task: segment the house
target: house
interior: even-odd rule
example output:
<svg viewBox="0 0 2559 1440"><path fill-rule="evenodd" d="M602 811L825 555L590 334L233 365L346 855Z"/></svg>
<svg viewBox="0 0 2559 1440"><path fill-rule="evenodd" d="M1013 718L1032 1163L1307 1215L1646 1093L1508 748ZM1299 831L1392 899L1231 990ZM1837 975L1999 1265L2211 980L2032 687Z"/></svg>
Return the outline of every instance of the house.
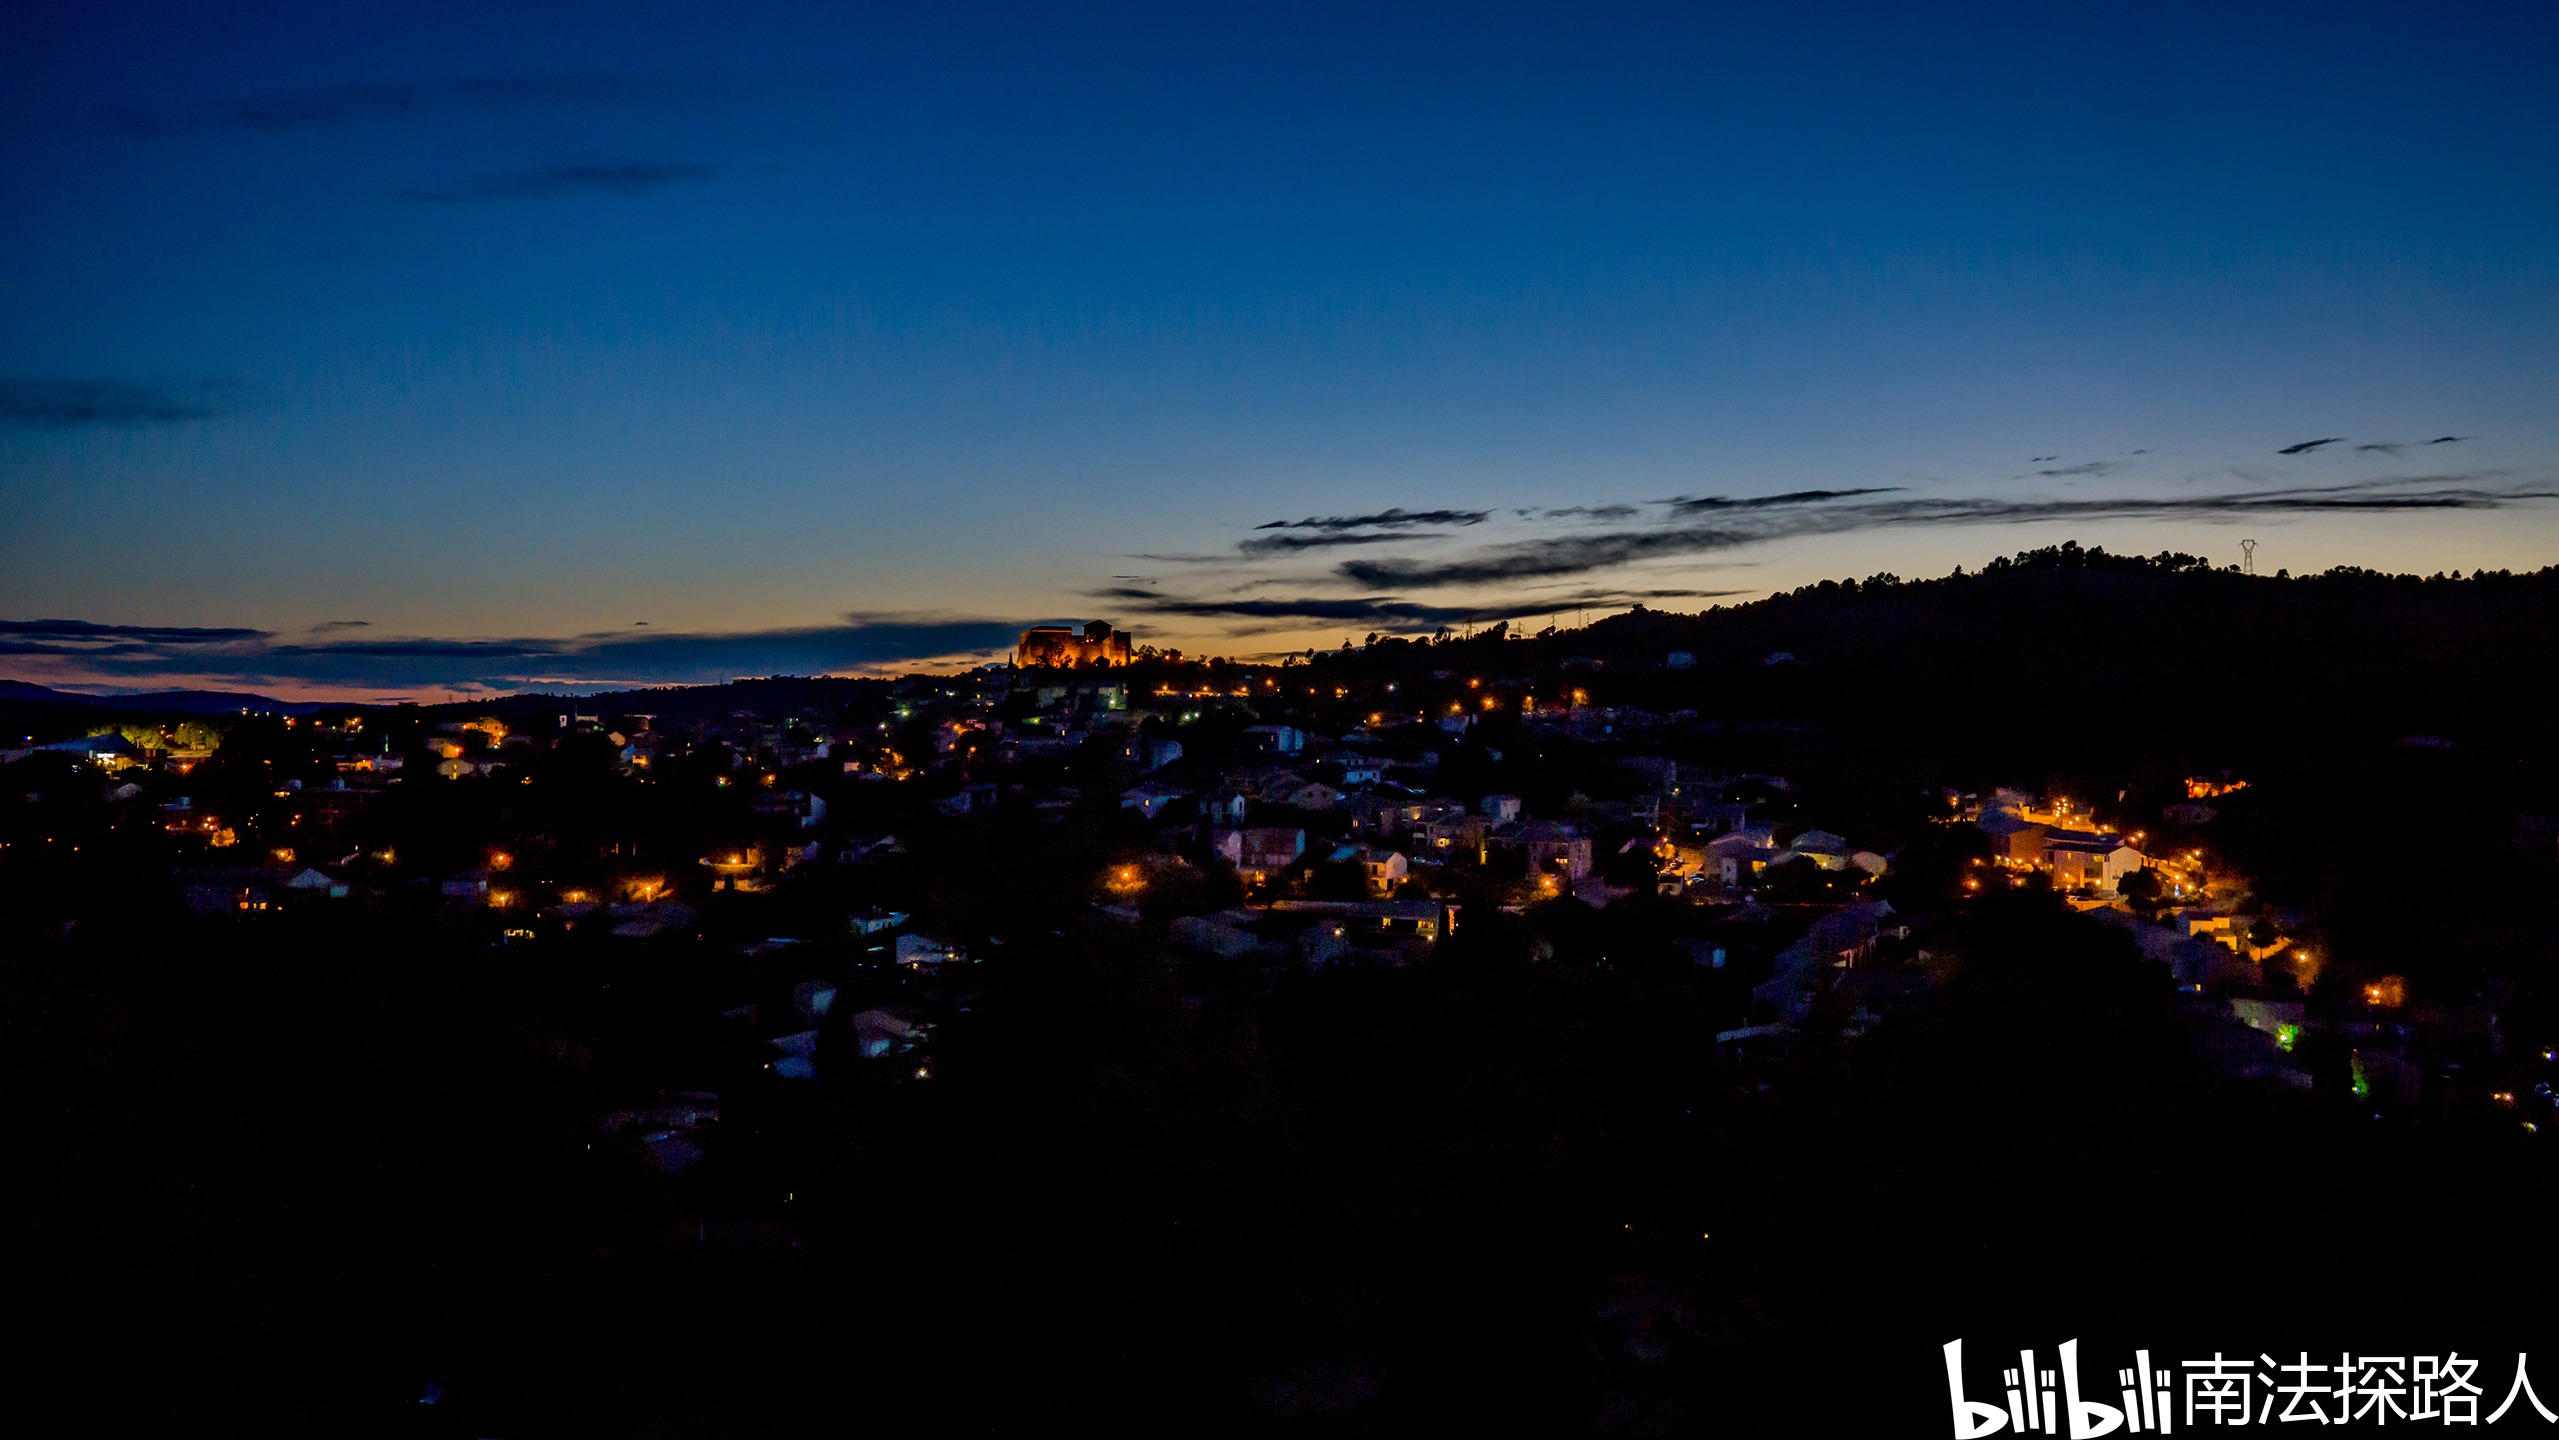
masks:
<svg viewBox="0 0 2559 1440"><path fill-rule="evenodd" d="M1239 736L1239 743L1247 752L1269 754L1298 754L1304 749L1306 733L1291 726L1271 724L1248 727Z"/></svg>
<svg viewBox="0 0 2559 1440"><path fill-rule="evenodd" d="M1248 816L1251 798L1244 790L1229 787L1220 789L1203 798L1200 808L1203 819L1212 824L1241 825Z"/></svg>
<svg viewBox="0 0 2559 1440"><path fill-rule="evenodd" d="M815 1063L819 1032L815 1028L771 1039L767 1044L776 1053L776 1057L764 1067L780 1079L814 1079L816 1075Z"/></svg>
<svg viewBox="0 0 2559 1440"><path fill-rule="evenodd" d="M1487 794L1480 803L1480 813L1498 824L1507 824L1520 820L1524 813L1524 803L1520 796L1509 794Z"/></svg>
<svg viewBox="0 0 2559 1440"><path fill-rule="evenodd" d="M1584 879L1591 873L1593 862L1592 842L1569 823L1524 821L1494 829L1485 842L1492 848L1524 851L1532 873L1549 868L1558 869L1574 882Z"/></svg>
<svg viewBox="0 0 2559 1440"><path fill-rule="evenodd" d="M1195 951L1227 958L1236 958L1255 951L1263 943L1248 927L1255 922L1254 912L1239 909L1212 916L1183 916L1172 921L1168 931L1173 942Z"/></svg>
<svg viewBox="0 0 2559 1440"><path fill-rule="evenodd" d="M836 853L838 864L861 864L876 856L892 855L905 853L893 834L863 834L848 837L840 843Z"/></svg>
<svg viewBox="0 0 2559 1440"><path fill-rule="evenodd" d="M1977 827L1990 837L1995 858L2029 864L2041 863L2044 839L2050 830L2049 826L2030 821L2017 811L2006 809L1987 809L1976 822Z"/></svg>
<svg viewBox="0 0 2559 1440"><path fill-rule="evenodd" d="M1736 832L1720 836L1706 844L1698 873L1729 887L1746 884L1775 860L1779 852L1767 844L1765 837L1745 832Z"/></svg>
<svg viewBox="0 0 2559 1440"><path fill-rule="evenodd" d="M1231 773L1225 777L1224 784L1244 793L1250 798L1275 803L1283 796L1307 783L1306 778L1294 770L1282 767L1264 767L1256 769Z"/></svg>
<svg viewBox="0 0 2559 1440"><path fill-rule="evenodd" d="M649 939L664 933L690 928L697 916L691 907L671 901L615 903L609 907L608 916L617 921L610 933L614 936L629 939Z"/></svg>
<svg viewBox="0 0 2559 1440"><path fill-rule="evenodd" d="M1747 819L1751 804L1746 802L1714 802L1691 806L1687 809L1691 834L1710 838L1731 833L1740 828Z"/></svg>
<svg viewBox="0 0 2559 1440"><path fill-rule="evenodd" d="M1821 870L1837 872L1848 868L1850 851L1844 838L1834 833L1820 830L1808 830L1795 837L1790 848L1796 856L1811 859Z"/></svg>
<svg viewBox="0 0 2559 1440"><path fill-rule="evenodd" d="M757 796L751 807L759 817L789 820L802 829L813 828L823 821L826 810L824 799L798 791L782 791Z"/></svg>
<svg viewBox="0 0 2559 1440"><path fill-rule="evenodd" d="M1696 662L1692 651L1681 650L1668 651L1665 661L1665 667L1671 669L1683 669L1692 668Z"/></svg>
<svg viewBox="0 0 2559 1440"><path fill-rule="evenodd" d="M1378 834L1414 833L1435 822L1465 816L1468 812L1462 803L1446 797L1404 798L1383 802L1379 812Z"/></svg>
<svg viewBox="0 0 2559 1440"><path fill-rule="evenodd" d="M1799 1024L1807 1018L1817 998L1832 987L1838 971L1853 968L1870 954L1873 946L1888 930L1899 931L1890 902L1852 904L1817 919L1802 938L1776 956L1775 975L1753 989L1754 1003L1770 1007L1782 1023Z"/></svg>
<svg viewBox="0 0 2559 1440"><path fill-rule="evenodd" d="M102 733L33 747L32 753L69 753L88 763L111 769L116 769L141 762L144 753L119 732L110 730Z"/></svg>
<svg viewBox="0 0 2559 1440"><path fill-rule="evenodd" d="M324 894L332 898L344 898L350 894L351 887L347 882L314 868L304 868L283 881L283 888L314 895Z"/></svg>
<svg viewBox="0 0 2559 1440"><path fill-rule="evenodd" d="M1306 841L1304 830L1270 827L1259 827L1242 831L1242 853L1246 868L1281 869L1294 862L1304 853Z"/></svg>
<svg viewBox="0 0 2559 1440"><path fill-rule="evenodd" d="M1388 895L1407 878L1409 866L1408 858L1400 852L1391 850L1380 851L1368 846L1357 847L1355 858L1362 866L1373 894Z"/></svg>
<svg viewBox="0 0 2559 1440"><path fill-rule="evenodd" d="M870 934L885 932L905 923L911 917L906 913L874 907L852 915L847 922L853 933Z"/></svg>
<svg viewBox="0 0 2559 1440"><path fill-rule="evenodd" d="M937 968L945 963L966 963L971 959L964 949L952 943L916 934L910 933L897 936L894 946L894 963L902 967L921 970Z"/></svg>
<svg viewBox="0 0 2559 1440"><path fill-rule="evenodd" d="M1144 772L1150 772L1179 759L1182 752L1179 742L1168 740L1152 740L1134 730L1142 715L1125 716L1113 724L1126 729L1113 741L1115 758Z"/></svg>
<svg viewBox="0 0 2559 1440"><path fill-rule="evenodd" d="M599 1134L609 1137L632 1133L646 1161L666 1173L682 1173L703 1159L703 1150L697 1142L701 1131L718 1123L718 1095L707 1092L678 1092L664 1096L659 1103L599 1114L595 1125Z"/></svg>
<svg viewBox="0 0 2559 1440"><path fill-rule="evenodd" d="M1341 790L1319 782L1306 782L1273 797L1275 803L1309 811L1328 811L1336 807L1345 796Z"/></svg>
<svg viewBox="0 0 2559 1440"><path fill-rule="evenodd" d="M831 1009L838 992L835 984L823 980L813 979L798 983L793 989L793 1009L802 1019L813 1022L821 1018Z"/></svg>
<svg viewBox="0 0 2559 1440"><path fill-rule="evenodd" d="M1481 862L1487 836L1495 829L1497 822L1488 816L1466 814L1462 809L1453 808L1435 813L1412 828L1412 842L1420 850L1439 859Z"/></svg>
<svg viewBox="0 0 2559 1440"><path fill-rule="evenodd" d="M184 872L178 877L181 899L191 911L202 916L263 912L274 909L289 872L271 867L205 867Z"/></svg>
<svg viewBox="0 0 2559 1440"><path fill-rule="evenodd" d="M2055 829L2046 832L2039 863L2051 870L2056 888L2087 887L2108 895L2117 891L2120 879L2146 866L2146 857L2117 836L2100 832Z"/></svg>
<svg viewBox="0 0 2559 1440"><path fill-rule="evenodd" d="M1152 820L1169 804L1186 796L1187 792L1168 785L1149 783L1122 792L1119 807L1137 809L1145 819Z"/></svg>
<svg viewBox="0 0 2559 1440"><path fill-rule="evenodd" d="M1270 907L1277 913L1315 917L1338 928L1347 936L1367 936L1435 941L1453 932L1460 907L1438 900L1377 900L1359 901L1279 900Z"/></svg>
<svg viewBox="0 0 2559 1440"><path fill-rule="evenodd" d="M1239 873L1256 882L1267 880L1285 870L1303 855L1306 847L1306 832L1301 829L1257 827L1240 832L1239 852L1235 864Z"/></svg>
<svg viewBox="0 0 2559 1440"><path fill-rule="evenodd" d="M933 1026L913 1007L900 1005L874 1008L860 1012L850 1018L858 1052L864 1058L891 1058L914 1050L929 1040Z"/></svg>
<svg viewBox="0 0 2559 1440"><path fill-rule="evenodd" d="M1345 808L1349 811L1351 833L1384 837L1401 833L1409 823L1405 820L1406 802L1368 795L1346 802Z"/></svg>
<svg viewBox="0 0 2559 1440"><path fill-rule="evenodd" d="M1383 762L1348 751L1337 751L1325 757L1322 763L1335 768L1340 772L1342 784L1345 788L1355 788L1377 784L1383 777L1386 768Z"/></svg>

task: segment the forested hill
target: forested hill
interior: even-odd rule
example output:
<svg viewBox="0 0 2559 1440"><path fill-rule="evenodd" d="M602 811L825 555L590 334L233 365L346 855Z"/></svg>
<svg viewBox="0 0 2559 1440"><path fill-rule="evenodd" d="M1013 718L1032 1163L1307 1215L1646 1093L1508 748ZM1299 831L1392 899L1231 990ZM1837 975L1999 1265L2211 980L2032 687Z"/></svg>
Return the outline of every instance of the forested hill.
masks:
<svg viewBox="0 0 2559 1440"><path fill-rule="evenodd" d="M2074 733L2083 739L2167 726L2200 751L2260 752L2313 740L2357 744L2427 737L2501 750L2534 748L2559 686L2559 567L2524 574L2418 577L2342 569L2311 577L2248 576L2185 556L2121 557L2069 544L1924 582L1884 576L1822 584L1693 615L1639 609L1578 629L1511 643L1486 634L1432 651L1512 672L1573 674L1587 661L1592 702L1877 730L1974 749L1975 738L2041 750L2039 739ZM1391 641L1354 655L1316 656L1318 664L1396 666L1402 647ZM1694 657L1687 668L1668 667L1673 651Z"/></svg>

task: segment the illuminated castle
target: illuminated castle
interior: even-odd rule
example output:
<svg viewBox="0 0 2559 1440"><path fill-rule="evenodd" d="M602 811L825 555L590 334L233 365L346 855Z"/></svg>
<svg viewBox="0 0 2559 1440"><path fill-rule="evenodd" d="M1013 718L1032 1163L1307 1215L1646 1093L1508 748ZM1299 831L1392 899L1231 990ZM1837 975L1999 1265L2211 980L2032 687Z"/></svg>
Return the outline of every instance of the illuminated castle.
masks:
<svg viewBox="0 0 2559 1440"><path fill-rule="evenodd" d="M1108 621L1093 620L1080 633L1067 626L1036 626L1022 633L1015 663L1020 668L1058 667L1063 668L1091 665L1113 666L1130 664L1132 653L1128 633L1114 630Z"/></svg>

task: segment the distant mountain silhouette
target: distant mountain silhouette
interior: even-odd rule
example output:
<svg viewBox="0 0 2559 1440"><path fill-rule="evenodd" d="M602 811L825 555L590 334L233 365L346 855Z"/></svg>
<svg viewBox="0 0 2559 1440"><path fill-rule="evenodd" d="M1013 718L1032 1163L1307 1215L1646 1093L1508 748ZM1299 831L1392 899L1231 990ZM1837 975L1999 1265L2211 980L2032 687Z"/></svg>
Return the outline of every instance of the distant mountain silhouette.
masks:
<svg viewBox="0 0 2559 1440"><path fill-rule="evenodd" d="M246 711L300 716L324 709L377 708L315 702L289 702L251 693L183 689L122 695L89 695L20 681L0 680L0 701L84 706L112 712L176 713L206 715Z"/></svg>

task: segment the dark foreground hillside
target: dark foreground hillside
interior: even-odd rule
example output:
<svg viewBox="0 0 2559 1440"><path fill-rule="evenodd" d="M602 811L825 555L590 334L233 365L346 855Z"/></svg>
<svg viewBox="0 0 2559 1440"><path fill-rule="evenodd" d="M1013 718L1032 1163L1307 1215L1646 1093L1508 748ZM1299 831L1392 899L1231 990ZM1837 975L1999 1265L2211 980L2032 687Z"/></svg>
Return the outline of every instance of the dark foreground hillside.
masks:
<svg viewBox="0 0 2559 1440"><path fill-rule="evenodd" d="M1963 920L1964 962L1937 1006L1852 1046L1820 1045L1745 1087L1715 1061L1707 985L1617 915L1536 960L1521 927L1492 925L1422 969L1334 972L1186 1006L1170 967L1107 933L1055 946L987 979L1005 997L954 1038L926 1088L884 1078L732 1098L731 1124L802 1188L728 1205L591 1148L583 1036L626 1047L649 1042L509 964L411 938L304 928L229 947L146 922L14 945L5 1003L27 1218L13 1294L43 1297L47 1323L21 1356L67 1368L121 1356L128 1378L85 1402L97 1433L158 1424L269 1434L754 1435L860 1417L908 1433L1046 1433L1103 1414L1123 1428L1427 1434L1457 1423L1512 1432L1682 1433L1824 1415L1916 1429L1942 1400L1933 1347L1963 1336L1987 1351L2075 1338L2131 1348L2531 1348L2549 1327L2525 1293L2547 1264L2548 1153L2505 1131L2400 1126L2202 1072L2159 977L2051 901L2019 898ZM757 1189L753 1175L705 1170L698 1183Z"/></svg>

